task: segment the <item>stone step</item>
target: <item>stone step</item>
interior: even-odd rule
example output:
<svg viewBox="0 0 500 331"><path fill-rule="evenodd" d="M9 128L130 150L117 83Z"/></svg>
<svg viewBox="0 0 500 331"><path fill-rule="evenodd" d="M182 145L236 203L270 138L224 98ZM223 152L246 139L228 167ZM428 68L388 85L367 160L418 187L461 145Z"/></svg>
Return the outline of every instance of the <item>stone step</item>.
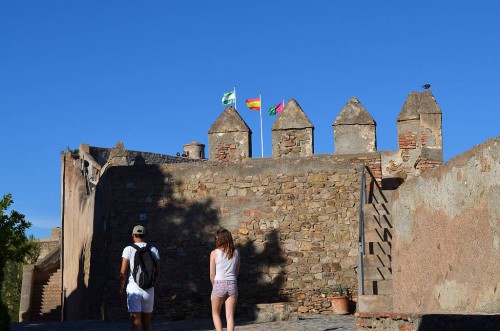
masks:
<svg viewBox="0 0 500 331"><path fill-rule="evenodd" d="M382 255L391 255L391 251L392 243L390 242L374 242L366 241L366 238L365 240L365 254L367 255L371 254Z"/></svg>
<svg viewBox="0 0 500 331"><path fill-rule="evenodd" d="M387 280L392 279L392 269L388 267L364 267L364 280Z"/></svg>
<svg viewBox="0 0 500 331"><path fill-rule="evenodd" d="M367 295L392 295L393 293L393 280L385 280L375 281L365 280L364 283L364 294Z"/></svg>
<svg viewBox="0 0 500 331"><path fill-rule="evenodd" d="M370 255L365 255L363 258L363 264L365 268L368 267L391 267L391 256L389 255L384 255L368 254Z"/></svg>
<svg viewBox="0 0 500 331"><path fill-rule="evenodd" d="M358 297L358 312L363 313L371 313L392 312L393 308L393 299L392 295L362 295Z"/></svg>
<svg viewBox="0 0 500 331"><path fill-rule="evenodd" d="M393 227L392 221L390 216L388 215L365 215L364 218L364 225L365 229L372 229L385 228L392 229Z"/></svg>
<svg viewBox="0 0 500 331"><path fill-rule="evenodd" d="M60 321L61 317L61 307L58 307L58 309L51 310L51 311L46 313L38 312L33 312L31 316L31 320L34 321L41 321L45 322L52 321Z"/></svg>
<svg viewBox="0 0 500 331"><path fill-rule="evenodd" d="M372 189L367 192L367 200L371 203L384 203L392 201L392 197L393 191L391 190L381 190L375 185Z"/></svg>
<svg viewBox="0 0 500 331"><path fill-rule="evenodd" d="M363 210L365 217L371 215L379 216L384 215L386 215L390 217L391 209L391 204L389 203L380 203L382 204L377 203L377 204L368 203L363 205Z"/></svg>
<svg viewBox="0 0 500 331"><path fill-rule="evenodd" d="M392 233L391 229L365 229L364 233L365 243L368 242L372 242L376 243L383 242L391 242L392 240Z"/></svg>

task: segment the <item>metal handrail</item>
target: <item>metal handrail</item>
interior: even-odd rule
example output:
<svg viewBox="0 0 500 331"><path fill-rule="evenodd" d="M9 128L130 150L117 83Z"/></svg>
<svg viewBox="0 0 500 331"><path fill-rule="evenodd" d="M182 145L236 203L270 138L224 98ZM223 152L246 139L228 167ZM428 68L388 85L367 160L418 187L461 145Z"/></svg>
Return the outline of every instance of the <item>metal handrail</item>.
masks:
<svg viewBox="0 0 500 331"><path fill-rule="evenodd" d="M364 205L366 202L366 185L365 164L362 164L361 173L360 197L359 210L359 234L358 243L359 247L358 252L359 256L358 261L358 295L364 295L364 278L363 261L363 257L365 253L365 246L364 223Z"/></svg>

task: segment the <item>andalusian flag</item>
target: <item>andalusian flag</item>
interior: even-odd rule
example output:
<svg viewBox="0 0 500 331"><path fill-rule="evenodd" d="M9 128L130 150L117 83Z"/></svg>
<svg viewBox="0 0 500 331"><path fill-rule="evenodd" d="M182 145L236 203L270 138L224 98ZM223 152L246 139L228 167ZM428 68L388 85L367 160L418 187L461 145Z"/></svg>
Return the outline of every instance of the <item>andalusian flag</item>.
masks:
<svg viewBox="0 0 500 331"><path fill-rule="evenodd" d="M261 99L259 96L258 98L252 99L245 100L248 107L252 110L261 110Z"/></svg>
<svg viewBox="0 0 500 331"><path fill-rule="evenodd" d="M284 108L284 102L283 102L269 108L269 115L273 115L280 114L281 112Z"/></svg>
<svg viewBox="0 0 500 331"><path fill-rule="evenodd" d="M222 104L225 105L233 103L237 102L236 101L236 93L235 91L232 91L224 93L222 100Z"/></svg>

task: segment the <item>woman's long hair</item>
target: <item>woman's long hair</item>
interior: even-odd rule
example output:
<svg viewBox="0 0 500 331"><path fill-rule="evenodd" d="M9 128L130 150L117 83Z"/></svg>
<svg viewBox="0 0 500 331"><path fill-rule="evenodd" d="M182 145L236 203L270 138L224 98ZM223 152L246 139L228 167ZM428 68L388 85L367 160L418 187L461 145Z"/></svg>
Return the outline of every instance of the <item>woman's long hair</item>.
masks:
<svg viewBox="0 0 500 331"><path fill-rule="evenodd" d="M225 253L226 253L228 259L232 259L234 251L235 250L232 236L230 232L226 229L222 229L217 231L216 238L216 248L220 249Z"/></svg>

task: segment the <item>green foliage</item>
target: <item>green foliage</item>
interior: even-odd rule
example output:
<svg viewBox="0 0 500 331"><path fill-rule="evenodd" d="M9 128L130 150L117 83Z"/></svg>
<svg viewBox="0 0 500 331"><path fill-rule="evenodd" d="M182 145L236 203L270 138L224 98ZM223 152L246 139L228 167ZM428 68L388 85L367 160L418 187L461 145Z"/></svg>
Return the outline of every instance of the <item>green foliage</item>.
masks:
<svg viewBox="0 0 500 331"><path fill-rule="evenodd" d="M340 285L342 284L337 284L337 290L338 296L345 297L350 297L351 294L349 290L349 287L345 286Z"/></svg>
<svg viewBox="0 0 500 331"><path fill-rule="evenodd" d="M18 322L19 316L19 309L22 283L23 265L33 264L37 261L40 254L40 245L31 234L29 240L30 248L23 262L13 261L10 260L6 262L3 272L4 274L4 280L3 284L6 286L1 286L0 291L0 296L1 300L5 305L12 322Z"/></svg>
<svg viewBox="0 0 500 331"><path fill-rule="evenodd" d="M0 202L0 250L2 253L0 256L0 265L2 268L7 260L22 262L29 251L30 251L31 245L26 237L25 232L31 225L31 223L25 220L25 216L12 209L9 215L5 213L13 202L10 194L5 194Z"/></svg>
<svg viewBox="0 0 500 331"><path fill-rule="evenodd" d="M70 149L68 145L66 148L66 150L61 151L60 154L71 153L69 154L75 155L79 155L79 149Z"/></svg>
<svg viewBox="0 0 500 331"><path fill-rule="evenodd" d="M7 263L23 263L26 257L33 248L33 243L26 238L25 232L32 224L26 221L23 215L14 210L7 214L7 211L13 202L11 194L6 194L0 201L0 284L2 284L2 288L10 286L5 280L6 269ZM0 331L9 330L10 326L9 308L1 295L0 300Z"/></svg>
<svg viewBox="0 0 500 331"><path fill-rule="evenodd" d="M344 296L344 290L341 284L337 284L337 291L339 296Z"/></svg>

